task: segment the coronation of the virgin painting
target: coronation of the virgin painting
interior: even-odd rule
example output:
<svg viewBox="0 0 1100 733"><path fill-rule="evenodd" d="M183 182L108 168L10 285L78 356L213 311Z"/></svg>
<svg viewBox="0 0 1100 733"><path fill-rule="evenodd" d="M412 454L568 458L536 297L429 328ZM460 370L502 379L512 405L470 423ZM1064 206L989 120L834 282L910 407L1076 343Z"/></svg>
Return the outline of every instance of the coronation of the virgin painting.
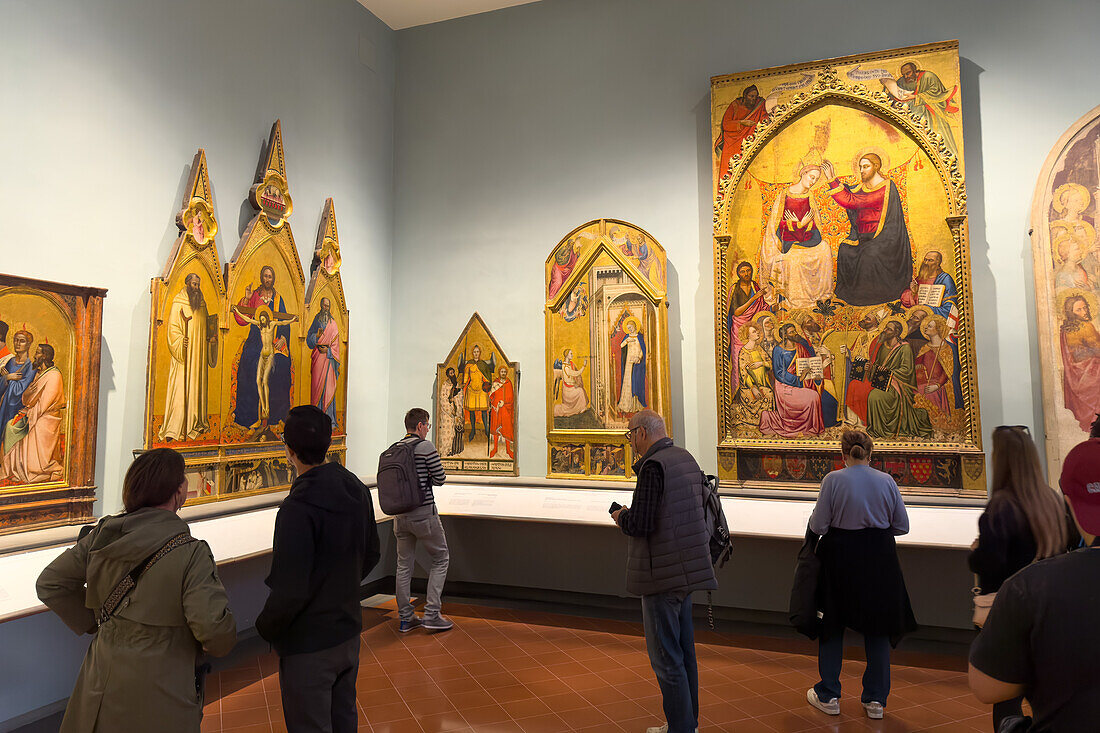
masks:
<svg viewBox="0 0 1100 733"><path fill-rule="evenodd" d="M86 521L90 518L94 497L94 468L98 407L101 325L104 290L0 275L0 495L0 533Z"/></svg>
<svg viewBox="0 0 1100 733"><path fill-rule="evenodd" d="M150 355L147 386L145 448L170 446L185 454L190 501L204 501L288 488L291 478L280 440L282 425L292 405L313 403L333 418L333 459L345 451L347 330L348 318L339 272L340 252L332 200L326 202L318 235L308 292L288 219L293 209L287 182L281 128L277 121L272 129L259 181L252 187L249 198L256 211L223 273L216 244L219 229L213 206L213 192L204 151L197 152L177 223L180 233L162 275L152 280Z"/></svg>
<svg viewBox="0 0 1100 733"><path fill-rule="evenodd" d="M1074 445L1086 439L1100 409L1100 306L1100 255L1096 230L1100 195L1100 107L1095 108L1075 123L1054 146L1040 175L1033 202L1031 228L1044 403L1048 474L1057 478L1065 455Z"/></svg>
<svg viewBox="0 0 1100 733"><path fill-rule="evenodd" d="M625 433L632 415L648 407L667 417L669 409L666 276L667 262L664 248L646 231L625 222L609 219L590 222L569 233L553 250L546 263L546 312L548 475L619 479L629 478L631 459Z"/></svg>
<svg viewBox="0 0 1100 733"><path fill-rule="evenodd" d="M434 440L446 472L460 474L518 474L517 450L519 366L517 362L510 362L478 313L474 313L445 360L436 366Z"/></svg>
<svg viewBox="0 0 1100 733"><path fill-rule="evenodd" d="M839 434L847 427L863 428L877 441L876 466L891 472L905 491L947 494L985 491L975 366L966 220L960 80L956 41L719 77L712 80L717 367L721 478L733 487L814 485L837 464Z"/></svg>

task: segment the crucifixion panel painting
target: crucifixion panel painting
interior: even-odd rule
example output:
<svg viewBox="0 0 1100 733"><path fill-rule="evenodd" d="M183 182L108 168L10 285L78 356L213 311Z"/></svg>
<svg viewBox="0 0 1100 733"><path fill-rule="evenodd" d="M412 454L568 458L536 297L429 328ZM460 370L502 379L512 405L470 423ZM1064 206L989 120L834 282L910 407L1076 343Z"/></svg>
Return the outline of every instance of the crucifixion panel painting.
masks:
<svg viewBox="0 0 1100 733"><path fill-rule="evenodd" d="M716 328L720 473L726 487L814 487L835 464L842 430L851 427L865 430L876 440L876 466L890 472L907 493L985 494L984 467L977 397L957 42L947 42L713 78L712 103Z"/></svg>

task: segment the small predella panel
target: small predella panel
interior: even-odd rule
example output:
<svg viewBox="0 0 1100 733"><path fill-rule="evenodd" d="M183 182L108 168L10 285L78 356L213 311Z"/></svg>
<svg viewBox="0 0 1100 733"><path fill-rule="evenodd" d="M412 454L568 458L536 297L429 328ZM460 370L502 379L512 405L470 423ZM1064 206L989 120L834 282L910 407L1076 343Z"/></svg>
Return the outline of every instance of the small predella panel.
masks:
<svg viewBox="0 0 1100 733"><path fill-rule="evenodd" d="M332 201L327 201L317 239L308 294L288 218L293 207L288 189L280 123L276 121L270 135L259 180L249 193L256 210L223 274L216 244L218 228L205 152L198 150L177 222L180 232L162 275L152 280L151 318L144 449L169 446L183 453L188 470L189 500L195 503L289 488L290 480L280 436L288 410L294 405L315 403L333 418L333 455L342 458L346 448L346 372L348 315L339 274L340 252Z"/></svg>
<svg viewBox="0 0 1100 733"><path fill-rule="evenodd" d="M741 488L813 488L836 463L840 433L849 426L866 430L875 440L877 459L907 493L985 496L984 463L976 377L957 41L951 41L712 78L712 101L716 347L720 475L726 485Z"/></svg>
<svg viewBox="0 0 1100 733"><path fill-rule="evenodd" d="M436 373L434 439L445 469L449 474L518 475L517 449L519 364L509 360L479 314L474 312L444 362L437 364Z"/></svg>
<svg viewBox="0 0 1100 733"><path fill-rule="evenodd" d="M550 477L587 477L622 481L632 477L630 447L625 434L631 417L645 407L669 418L669 362L667 340L667 260L664 248L647 232L627 222L607 218L586 223L566 235L554 248L545 264L548 473Z"/></svg>
<svg viewBox="0 0 1100 733"><path fill-rule="evenodd" d="M1052 483L1057 481L1065 455L1076 444L1088 438L1090 427L1100 411L1100 333L1098 329L1100 282L1100 255L1096 231L1100 200L1100 106L1085 114L1059 139L1048 156L1038 180L1031 211L1031 229L1044 408L1048 473Z"/></svg>
<svg viewBox="0 0 1100 733"><path fill-rule="evenodd" d="M104 289L62 284L0 274L0 534L90 521L95 497L94 481Z"/></svg>

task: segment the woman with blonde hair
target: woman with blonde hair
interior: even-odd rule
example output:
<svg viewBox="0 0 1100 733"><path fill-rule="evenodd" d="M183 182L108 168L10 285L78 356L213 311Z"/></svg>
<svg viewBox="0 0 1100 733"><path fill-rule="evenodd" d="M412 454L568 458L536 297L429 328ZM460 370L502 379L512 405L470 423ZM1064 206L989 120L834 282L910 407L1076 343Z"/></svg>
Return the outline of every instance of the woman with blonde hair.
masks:
<svg viewBox="0 0 1100 733"><path fill-rule="evenodd" d="M863 677L861 702L868 718L882 719L890 688L890 648L916 626L896 551L895 536L909 533L908 514L896 483L891 476L868 465L874 444L864 431L846 430L840 439L845 468L831 472L823 479L817 502L809 521L810 532L822 536L816 550L821 561L820 590L819 682L807 691L808 702L828 715L839 715L840 679L845 628L863 634L867 663Z"/></svg>
<svg viewBox="0 0 1100 733"><path fill-rule="evenodd" d="M992 433L992 448L990 497L985 510L978 520L979 536L974 542L969 558L969 567L978 577L978 586L983 594L996 593L1006 579L1034 561L1067 551L1069 532L1064 501L1060 493L1047 484L1042 472L1037 448L1026 426L998 426ZM993 705L994 731L1003 719L1010 715L1021 715L1021 698L1014 698Z"/></svg>

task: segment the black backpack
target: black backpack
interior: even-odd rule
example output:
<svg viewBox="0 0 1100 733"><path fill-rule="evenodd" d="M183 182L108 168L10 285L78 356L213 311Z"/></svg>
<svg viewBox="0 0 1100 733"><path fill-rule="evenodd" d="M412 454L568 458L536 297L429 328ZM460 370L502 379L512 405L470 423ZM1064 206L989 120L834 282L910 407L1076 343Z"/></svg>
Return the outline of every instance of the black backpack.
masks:
<svg viewBox="0 0 1100 733"><path fill-rule="evenodd" d="M376 478L378 489L379 504L383 512L391 516L408 512L418 507L423 503L424 495L419 482L415 457L415 447L423 440L409 441L402 439L388 448L380 456Z"/></svg>
<svg viewBox="0 0 1100 733"><path fill-rule="evenodd" d="M718 481L715 476L704 474L704 519L710 535L709 544L709 549L712 562L716 569L723 567L732 554L732 542L728 526L721 503L718 491Z"/></svg>

